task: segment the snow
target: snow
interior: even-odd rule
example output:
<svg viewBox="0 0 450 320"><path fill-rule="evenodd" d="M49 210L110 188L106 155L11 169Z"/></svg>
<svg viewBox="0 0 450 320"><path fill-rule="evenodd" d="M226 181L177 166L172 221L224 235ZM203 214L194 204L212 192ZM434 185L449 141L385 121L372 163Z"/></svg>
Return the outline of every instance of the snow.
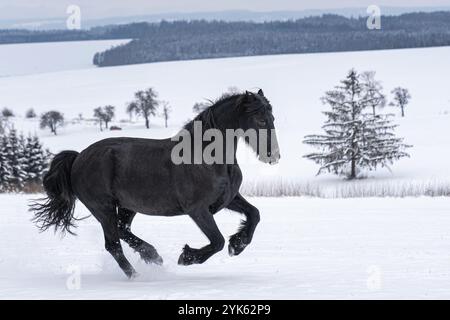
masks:
<svg viewBox="0 0 450 320"><path fill-rule="evenodd" d="M338 199L330 200L307 198L253 198L249 200L260 209L262 218L252 243L239 257L229 257L226 249L215 255L204 264L185 267L177 265L177 259L185 242L194 247L203 246L207 241L193 222L186 217L153 217L138 215L132 225L135 233L155 246L164 259L164 266L147 265L124 243L125 253L140 274L135 280L128 280L104 247L101 227L93 217L80 222L77 237L67 236L63 238L50 232L40 234L30 221L26 205L31 196L19 195L0 195L2 210L0 217L0 232L2 239L0 246L0 299L30 298L91 299L282 299L370 299L408 299L449 299L450 293L446 285L450 280L450 256L449 252L450 232L449 198L416 198ZM231 236L238 228L240 215L224 210L216 215L217 223L224 236ZM76 212L77 217L86 216L89 212L78 202ZM80 273L80 288L74 287L71 276Z"/></svg>
<svg viewBox="0 0 450 320"><path fill-rule="evenodd" d="M92 62L94 54L99 51L102 51L127 42L130 40L99 40L95 41L82 41L64 42L15 44L0 45L0 77L7 77L32 74L91 68L95 67Z"/></svg>
<svg viewBox="0 0 450 320"><path fill-rule="evenodd" d="M61 110L69 120L81 114L86 118L91 118L95 107L111 104L116 106L116 124L125 128L120 133L100 132L96 126L87 124L68 125L60 131L61 136L53 137L46 131L39 130L37 123L16 119L16 127L22 130L36 132L43 138L44 144L56 152L67 148L81 150L93 142L109 136L168 137L176 133L185 121L193 117L192 106L197 102L218 97L231 86L251 90L261 87L273 105L282 157L279 166L269 167L260 163L251 155L246 155L240 150L245 179L249 181L279 179L308 183L320 181L324 184L332 184L341 179L330 175L315 177L319 166L301 156L315 150L301 142L305 135L320 133L325 118L321 113L324 108L320 101L325 92L339 83L353 66L357 71L376 70L376 79L381 81L387 95L394 87L401 86L408 88L412 95L411 104L407 107L405 119L399 116L400 110L386 106L385 111L397 113L394 123L399 123L398 136L405 137L405 143L413 145L408 151L411 155L411 159L402 159L389 170L384 168L368 174L369 178L397 183L413 180L432 182L437 180L450 181L448 162L450 142L450 97L445 76L450 73L450 47L434 48L355 52L233 58L159 63L102 68L92 68L16 76L0 78L1 106L9 106L21 117L30 106L38 113L52 109ZM142 120L133 125L121 123L120 119L129 119L125 112L126 104L132 100L134 92L152 86L158 91L161 99L168 101L173 111L169 120L169 128L164 130L162 117L151 119L152 130L144 130ZM79 64L89 62L80 57ZM48 44L50 54L53 44ZM49 59L42 62L51 64Z"/></svg>

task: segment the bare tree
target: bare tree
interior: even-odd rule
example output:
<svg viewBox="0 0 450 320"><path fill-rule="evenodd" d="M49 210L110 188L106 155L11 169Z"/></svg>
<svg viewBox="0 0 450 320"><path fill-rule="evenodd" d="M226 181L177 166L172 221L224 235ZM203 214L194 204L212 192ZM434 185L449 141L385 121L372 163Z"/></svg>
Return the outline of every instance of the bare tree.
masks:
<svg viewBox="0 0 450 320"><path fill-rule="evenodd" d="M210 104L205 102L198 102L196 103L195 103L192 109L194 113L199 113L201 112L210 106Z"/></svg>
<svg viewBox="0 0 450 320"><path fill-rule="evenodd" d="M237 94L241 92L241 90L236 86L230 86L227 88L227 92L226 93L230 95Z"/></svg>
<svg viewBox="0 0 450 320"><path fill-rule="evenodd" d="M366 71L361 74L361 80L363 88L365 95L366 105L372 108L373 115L376 116L376 107L385 107L386 103L386 98L382 91L384 90L380 82L375 79L375 71Z"/></svg>
<svg viewBox="0 0 450 320"><path fill-rule="evenodd" d="M165 126L167 129L168 125L168 122L169 116L172 111L172 110L168 102L167 101L163 101L162 104L163 108L162 115L165 121Z"/></svg>
<svg viewBox="0 0 450 320"><path fill-rule="evenodd" d="M150 116L155 116L159 105L159 101L157 99L158 95L152 87L144 91L141 90L135 93L135 100L127 106L127 111L130 115L134 113L135 115L143 116L145 120L146 129L150 128L149 121Z"/></svg>
<svg viewBox="0 0 450 320"><path fill-rule="evenodd" d="M102 126L103 120L103 112L101 107L98 107L94 109L94 118L96 118L98 120L100 128L100 132L101 131L103 130Z"/></svg>
<svg viewBox="0 0 450 320"><path fill-rule="evenodd" d="M64 122L64 119L63 114L57 111L50 111L41 115L40 120L40 128L42 129L49 128L53 134L57 135L57 128L63 126Z"/></svg>
<svg viewBox="0 0 450 320"><path fill-rule="evenodd" d="M111 120L113 119L115 112L115 107L110 105L109 105L102 107L98 107L94 109L94 117L98 119L100 127L101 132L102 130L102 124L104 121L106 129L108 129L108 125Z"/></svg>
<svg viewBox="0 0 450 320"><path fill-rule="evenodd" d="M108 105L103 107L104 115L104 119L103 119L105 123L106 128L108 129L108 125L112 120L114 118L115 112L115 107L110 105Z"/></svg>
<svg viewBox="0 0 450 320"><path fill-rule="evenodd" d="M391 106L395 106L400 108L402 117L406 116L405 115L405 108L409 102L411 98L411 96L408 89L400 87L395 87L397 88L393 89L391 93L394 95L394 101L390 103Z"/></svg>

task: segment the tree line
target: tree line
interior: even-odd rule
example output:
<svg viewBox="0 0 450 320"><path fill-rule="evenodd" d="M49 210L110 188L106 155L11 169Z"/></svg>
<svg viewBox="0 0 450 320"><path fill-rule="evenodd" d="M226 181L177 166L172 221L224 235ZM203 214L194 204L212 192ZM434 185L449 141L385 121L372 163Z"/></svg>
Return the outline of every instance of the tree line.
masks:
<svg viewBox="0 0 450 320"><path fill-rule="evenodd" d="M220 26L228 31L233 32L252 30L259 31L281 31L296 28L299 33L317 32L345 32L365 29L367 17L362 16L358 18L347 18L334 14L326 14L318 16L312 16L294 20L295 19L261 23L253 22L227 22L218 20L208 21L199 19L175 21L179 32L202 33L206 35L220 32L216 26ZM65 29L55 30L0 29L0 44L13 43L47 42L93 40L116 39L140 39L163 31L169 22L163 20L161 23L151 23L143 22L114 25L97 26L86 30L69 30ZM413 36L419 32L445 35L449 29L449 20L450 12L446 11L439 12L421 12L382 16L382 30L387 31L411 31ZM213 29L205 30L205 24L206 23Z"/></svg>
<svg viewBox="0 0 450 320"><path fill-rule="evenodd" d="M179 60L261 55L347 51L391 49L400 48L409 48L450 45L450 12L435 12L431 13L413 13L396 16L382 16L382 30L369 30L366 25L367 17L349 18L336 15L327 15L305 18L294 21L276 21L260 23L248 22L200 21L178 21L170 22L164 21L158 24L138 23L118 27L115 31L124 35L135 35L133 41L95 54L93 61L96 66L108 66Z"/></svg>
<svg viewBox="0 0 450 320"><path fill-rule="evenodd" d="M126 112L131 116L143 117L146 128L150 129L150 121L151 117L160 116L164 119L165 127L168 128L168 121L172 112L172 108L167 101L159 100L157 91L151 87L144 90L138 90L134 95L134 99L126 105ZM40 129L49 129L51 133L57 136L58 128L64 126L65 120L63 113L56 110L53 110L42 113L39 117L39 123ZM110 127L109 125L115 116L115 106L109 105L93 108L93 117L99 125L101 131L104 129L121 129L118 127ZM2 133L2 129L9 122L8 119L16 116L10 108L4 107L0 113L0 133ZM25 118L30 119L38 117L33 108L29 108L25 114Z"/></svg>
<svg viewBox="0 0 450 320"><path fill-rule="evenodd" d="M382 16L382 30L368 30L366 26L367 17L349 18L332 14L308 17L296 20L263 22L232 22L199 20L150 23L145 22L95 27L88 30L50 30L46 31L11 29L0 30L0 44L11 43L92 40L117 39L135 39L129 43L98 53L92 58L97 66L107 66L160 61L275 54L347 51L442 46L450 45L450 12L420 12L391 16Z"/></svg>

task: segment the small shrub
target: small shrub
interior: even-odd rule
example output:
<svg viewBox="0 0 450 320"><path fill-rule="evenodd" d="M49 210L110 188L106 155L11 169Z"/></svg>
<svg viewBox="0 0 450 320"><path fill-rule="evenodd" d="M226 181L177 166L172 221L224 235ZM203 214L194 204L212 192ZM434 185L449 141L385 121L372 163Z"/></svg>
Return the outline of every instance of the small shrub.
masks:
<svg viewBox="0 0 450 320"><path fill-rule="evenodd" d="M13 117L15 116L12 110L8 108L4 107L6 108L3 108L1 114L2 112L2 116L6 118Z"/></svg>

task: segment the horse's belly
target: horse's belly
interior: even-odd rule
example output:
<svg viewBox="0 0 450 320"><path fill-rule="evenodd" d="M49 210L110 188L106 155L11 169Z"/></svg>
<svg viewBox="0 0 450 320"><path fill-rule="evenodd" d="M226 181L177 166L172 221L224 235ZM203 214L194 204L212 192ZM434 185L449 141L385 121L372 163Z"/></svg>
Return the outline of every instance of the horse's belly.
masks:
<svg viewBox="0 0 450 320"><path fill-rule="evenodd" d="M130 176L125 184L118 183L115 187L115 194L120 206L140 213L151 215L159 215L168 216L182 214L171 186L167 178L155 179L148 177L142 177L139 179L130 179Z"/></svg>
<svg viewBox="0 0 450 320"><path fill-rule="evenodd" d="M120 206L128 209L137 212L148 215L163 216L174 216L182 214L181 210L174 199L172 199L169 197L162 198L159 196L149 194L143 198L139 196L135 197L131 195L125 195L125 197L119 197Z"/></svg>

